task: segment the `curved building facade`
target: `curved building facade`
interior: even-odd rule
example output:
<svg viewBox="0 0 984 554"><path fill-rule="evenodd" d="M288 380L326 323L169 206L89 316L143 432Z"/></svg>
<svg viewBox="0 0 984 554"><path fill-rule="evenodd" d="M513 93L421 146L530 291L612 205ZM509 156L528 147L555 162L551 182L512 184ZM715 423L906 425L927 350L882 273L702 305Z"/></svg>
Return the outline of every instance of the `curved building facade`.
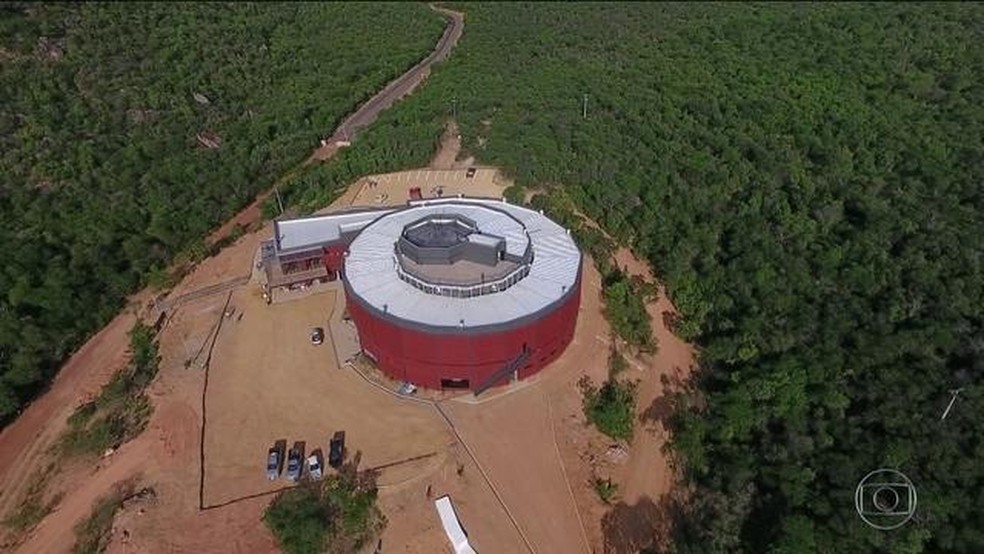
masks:
<svg viewBox="0 0 984 554"><path fill-rule="evenodd" d="M430 388L465 388L480 392L488 387L531 376L560 355L572 339L580 303L581 254L567 231L541 213L496 200L460 198L419 201L404 209L384 213L363 227L351 242L344 260L344 282L348 311L357 328L362 350L390 377Z"/></svg>

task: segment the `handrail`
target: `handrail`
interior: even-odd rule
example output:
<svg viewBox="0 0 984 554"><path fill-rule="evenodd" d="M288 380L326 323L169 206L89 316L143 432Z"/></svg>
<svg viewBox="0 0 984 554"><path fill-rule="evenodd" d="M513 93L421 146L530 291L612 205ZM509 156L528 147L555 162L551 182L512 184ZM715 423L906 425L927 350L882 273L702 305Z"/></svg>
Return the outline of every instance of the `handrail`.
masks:
<svg viewBox="0 0 984 554"><path fill-rule="evenodd" d="M525 347L517 357L509 361L500 369L493 374L484 382L474 389L473 394L476 397L488 389L500 382L510 374L519 369L529 358L532 351Z"/></svg>
<svg viewBox="0 0 984 554"><path fill-rule="evenodd" d="M428 282L404 271L398 259L394 255L394 263L399 278L425 293L458 298L467 298L500 292L504 291L517 283L528 275L531 268L531 264L524 264L499 279L472 285L437 284Z"/></svg>

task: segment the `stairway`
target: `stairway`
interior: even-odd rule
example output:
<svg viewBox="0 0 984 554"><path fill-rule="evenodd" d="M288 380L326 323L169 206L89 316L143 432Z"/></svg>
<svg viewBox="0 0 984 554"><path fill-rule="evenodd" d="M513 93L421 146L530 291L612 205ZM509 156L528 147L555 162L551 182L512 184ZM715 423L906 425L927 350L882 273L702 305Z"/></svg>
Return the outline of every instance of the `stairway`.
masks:
<svg viewBox="0 0 984 554"><path fill-rule="evenodd" d="M485 391L508 377L524 365L530 357L531 351L524 347L523 351L515 358L506 363L502 368L497 371L484 382L474 389L474 396L478 396Z"/></svg>

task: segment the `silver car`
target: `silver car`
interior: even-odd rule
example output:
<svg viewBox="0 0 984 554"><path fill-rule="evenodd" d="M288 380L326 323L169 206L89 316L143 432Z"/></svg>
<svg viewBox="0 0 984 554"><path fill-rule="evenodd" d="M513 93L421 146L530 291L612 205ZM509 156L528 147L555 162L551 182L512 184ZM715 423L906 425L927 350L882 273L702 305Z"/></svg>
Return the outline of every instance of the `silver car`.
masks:
<svg viewBox="0 0 984 554"><path fill-rule="evenodd" d="M276 480L280 474L280 467L281 457L280 452L277 448L272 448L268 451L267 466L267 478L272 481Z"/></svg>
<svg viewBox="0 0 984 554"><path fill-rule="evenodd" d="M320 460L317 454L313 454L307 458L308 474L312 480L320 480L322 477L322 469Z"/></svg>

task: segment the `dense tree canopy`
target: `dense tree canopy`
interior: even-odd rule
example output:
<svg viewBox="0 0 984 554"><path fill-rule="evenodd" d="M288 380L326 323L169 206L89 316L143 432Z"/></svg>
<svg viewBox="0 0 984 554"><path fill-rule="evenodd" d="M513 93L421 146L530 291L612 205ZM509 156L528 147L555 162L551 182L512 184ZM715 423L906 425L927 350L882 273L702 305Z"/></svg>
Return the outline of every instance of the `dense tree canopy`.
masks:
<svg viewBox="0 0 984 554"><path fill-rule="evenodd" d="M683 316L676 331L700 346L701 363L691 401L678 414L675 449L696 492L676 547L697 552L730 551L981 551L984 547L984 447L977 427L984 411L980 380L984 362L982 246L984 199L984 7L971 4L694 4L460 5L467 12L465 36L449 63L437 69L425 88L396 108L347 155L367 167L386 166L386 152L413 138L428 145L457 98L457 116L467 149L482 160L507 167L522 185L560 186L609 231L651 261ZM920 493L916 520L893 532L874 531L857 518L854 488L867 471L881 467L898 468L911 478ZM954 387L965 389L945 422L939 419ZM315 179L295 195L318 195Z"/></svg>
<svg viewBox="0 0 984 554"><path fill-rule="evenodd" d="M0 408L0 422L4 422L50 377L60 360L118 310L125 295L224 220L312 151L356 105L425 56L443 32L444 20L421 4L142 4L138 7L115 3L61 4L7 4L0 6L0 224Z"/></svg>
<svg viewBox="0 0 984 554"><path fill-rule="evenodd" d="M982 245L984 200L984 8L977 4L554 4L462 5L468 26L459 46L419 92L397 105L337 160L298 175L286 192L291 203L313 209L355 175L426 161L454 100L467 151L510 170L521 185L559 187L610 233L650 260L683 316L676 331L700 346L701 367L677 416L674 447L693 492L676 544L680 552L984 551L984 448L977 425L984 410L980 380L984 362ZM436 40L442 24L420 6L204 6L131 10L114 6L4 8L2 51L0 241L6 251L0 274L0 402L9 413L58 358L113 312L146 272L213 226L300 156L294 142L308 144L324 133L358 97L411 63ZM856 517L854 486L878 466L902 470L920 491L916 519L894 532L874 531ZM957 386L962 394L945 422L940 414ZM198 134L223 141L218 150L199 146ZM354 42L373 25L373 40Z"/></svg>

